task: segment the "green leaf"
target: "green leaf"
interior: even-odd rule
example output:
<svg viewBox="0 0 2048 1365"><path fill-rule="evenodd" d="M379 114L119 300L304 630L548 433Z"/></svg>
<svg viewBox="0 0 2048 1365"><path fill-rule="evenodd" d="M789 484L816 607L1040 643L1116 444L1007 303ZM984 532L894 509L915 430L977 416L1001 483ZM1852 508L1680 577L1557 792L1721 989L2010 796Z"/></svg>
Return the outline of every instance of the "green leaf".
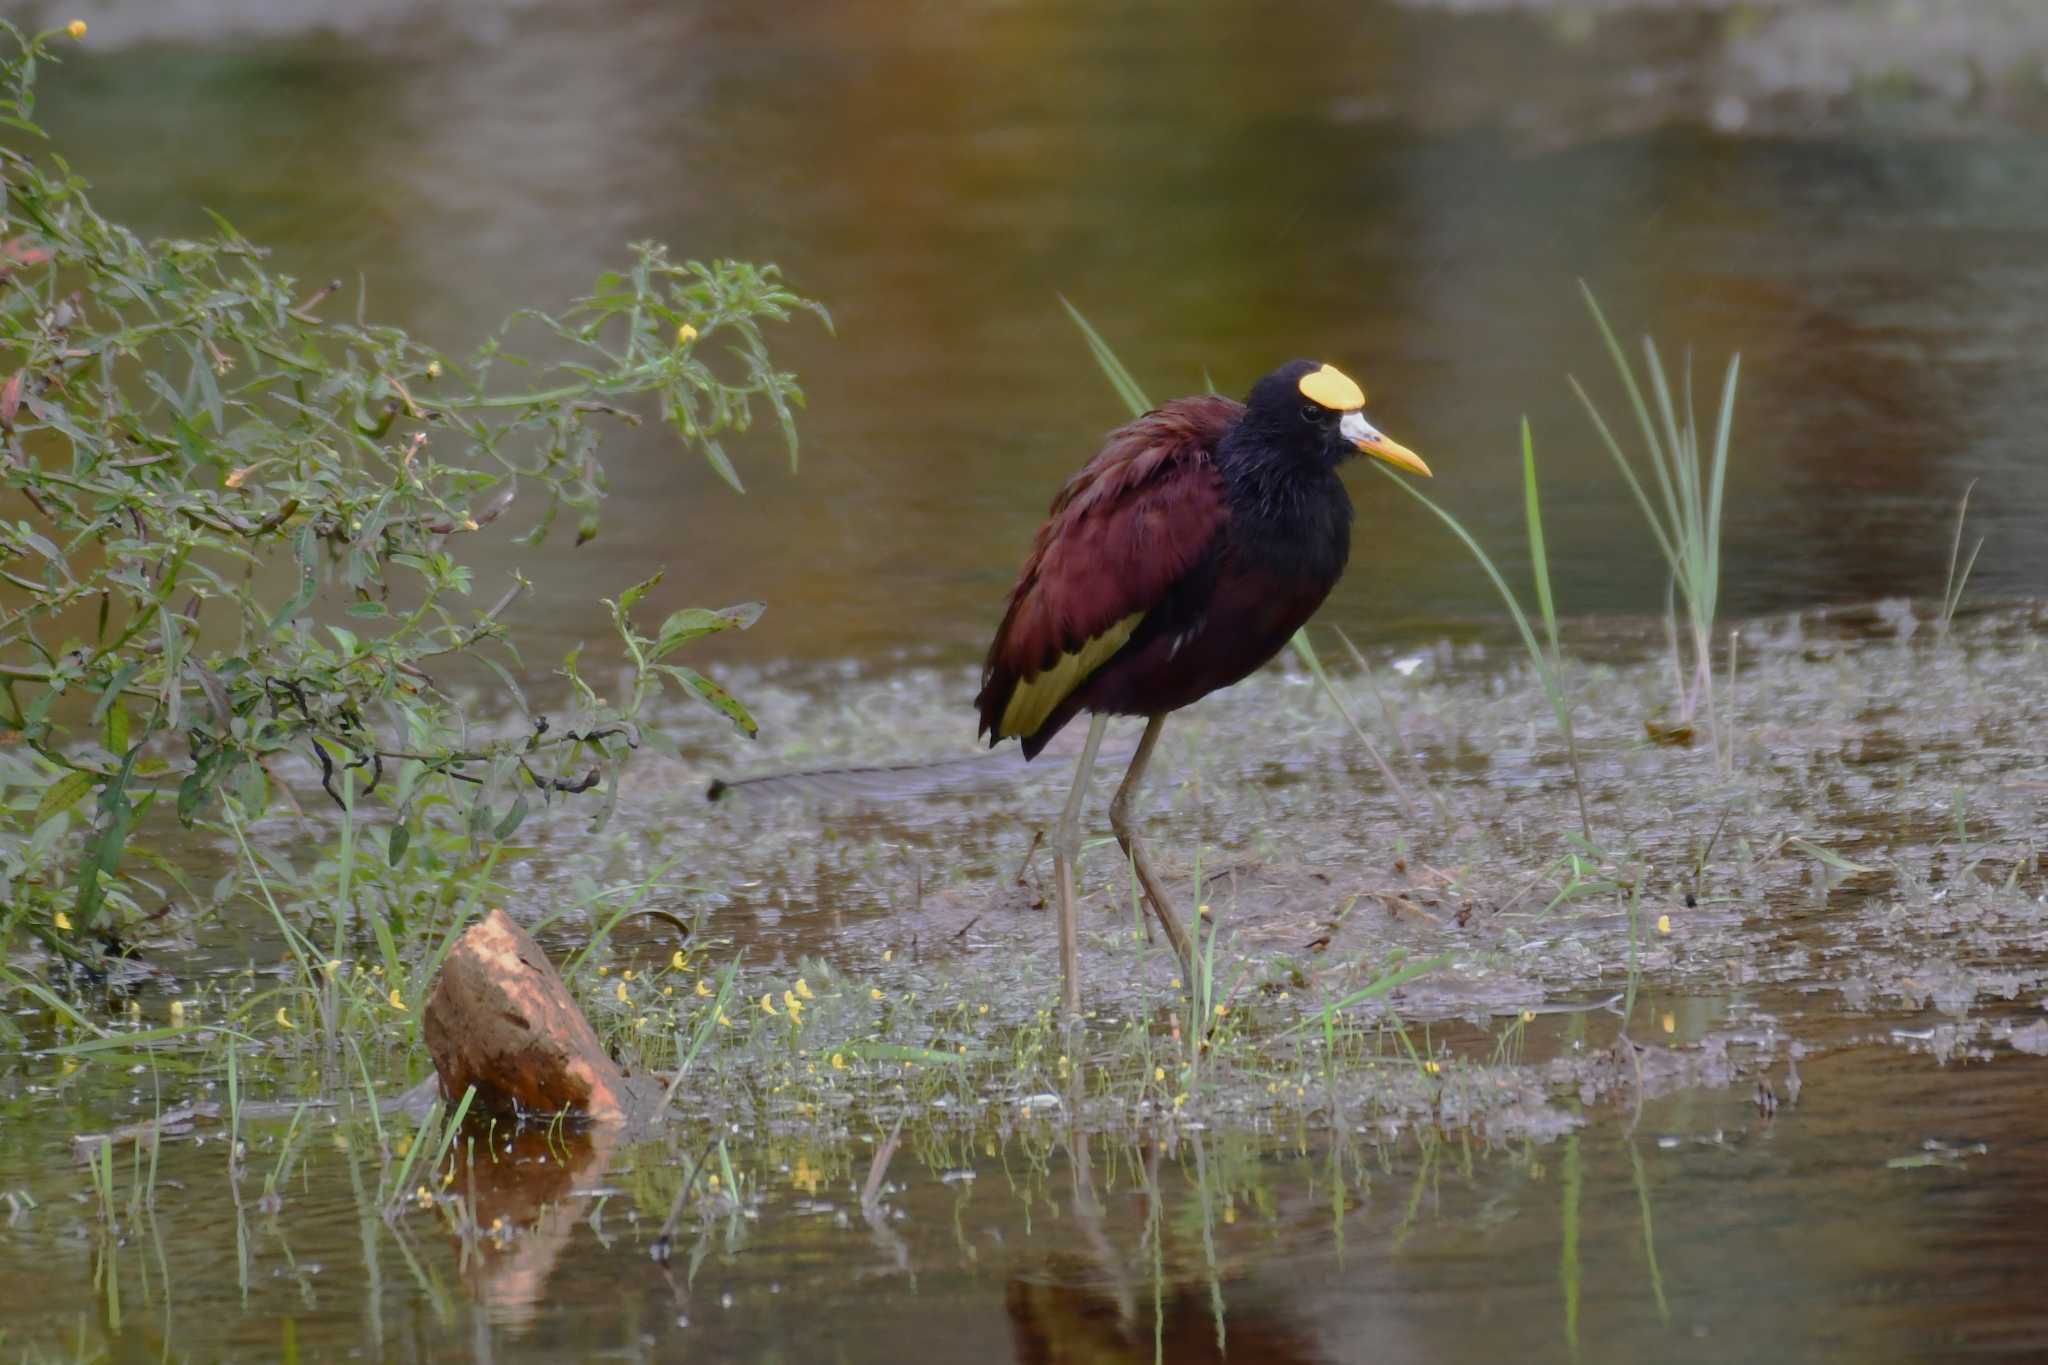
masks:
<svg viewBox="0 0 2048 1365"><path fill-rule="evenodd" d="M361 618L382 618L388 614L386 606L380 601L357 601L345 608L348 615Z"/></svg>
<svg viewBox="0 0 2048 1365"><path fill-rule="evenodd" d="M1136 419L1154 407L1135 380L1103 338L1071 302L1061 295L1060 304L1082 332L1099 367Z"/></svg>
<svg viewBox="0 0 2048 1365"><path fill-rule="evenodd" d="M411 828L409 822L401 821L392 828L388 837L387 854L388 863L395 868L399 865L411 842Z"/></svg>
<svg viewBox="0 0 2048 1365"><path fill-rule="evenodd" d="M651 657L659 659L685 643L703 636L731 629L747 630L757 621L765 609L764 603L748 602L717 611L701 608L686 608L673 613L662 625Z"/></svg>
<svg viewBox="0 0 2048 1365"><path fill-rule="evenodd" d="M529 812L530 804L527 795L522 792L517 795L508 811L493 830L493 835L498 841L502 842L510 838L524 820Z"/></svg>
<svg viewBox="0 0 2048 1365"><path fill-rule="evenodd" d="M125 793L144 745L138 744L125 756L121 769L102 791L98 826L86 844L80 867L74 917L82 930L96 926L104 894L100 881L103 875L111 879L115 874L136 813Z"/></svg>
<svg viewBox="0 0 2048 1365"><path fill-rule="evenodd" d="M621 614L629 611L661 582L664 575L664 571L657 571L654 575L622 592L618 603Z"/></svg>
<svg viewBox="0 0 2048 1365"><path fill-rule="evenodd" d="M96 775L88 771L70 770L55 780L46 788L36 808L31 827L36 827L66 811L86 795L96 783Z"/></svg>
<svg viewBox="0 0 2048 1365"><path fill-rule="evenodd" d="M310 523L300 529L295 539L295 553L300 573L300 581L296 592L279 608L270 621L270 629L273 634L308 608L317 594L316 545L314 528Z"/></svg>
<svg viewBox="0 0 2048 1365"><path fill-rule="evenodd" d="M752 739L758 736L759 727L744 706L720 685L689 668L670 665L657 665L660 669L682 683L689 692L726 718L747 738Z"/></svg>
<svg viewBox="0 0 2048 1365"><path fill-rule="evenodd" d="M724 481L737 492L744 494L745 490L730 459L719 442L707 439L703 443L704 452L708 461Z"/></svg>

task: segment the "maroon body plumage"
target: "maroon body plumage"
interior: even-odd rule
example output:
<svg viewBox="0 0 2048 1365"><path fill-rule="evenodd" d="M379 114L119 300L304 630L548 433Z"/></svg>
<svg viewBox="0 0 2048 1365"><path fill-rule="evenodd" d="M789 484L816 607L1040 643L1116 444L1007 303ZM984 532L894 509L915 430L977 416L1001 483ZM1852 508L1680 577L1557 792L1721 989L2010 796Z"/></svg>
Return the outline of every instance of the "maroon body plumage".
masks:
<svg viewBox="0 0 2048 1365"><path fill-rule="evenodd" d="M1213 395L1172 401L1112 433L1102 450L1061 488L1024 564L987 657L977 703L981 731L993 743L1016 736L1029 760L1078 713L1151 718L1111 810L1112 823L1152 906L1184 959L1190 945L1149 870L1128 819L1129 801L1143 774L1164 715L1241 679L1270 659L1315 612L1341 575L1348 556L1352 509L1335 467L1352 453L1371 453L1426 476L1427 466L1366 422L1359 386L1328 366L1297 360L1262 378L1243 404ZM1069 1007L1077 1004L1071 863L1078 846L1073 824L1102 730L1099 718L1091 729L1055 845L1061 885L1063 966Z"/></svg>
<svg viewBox="0 0 2048 1365"><path fill-rule="evenodd" d="M1228 515L1222 478L1214 462L1215 446L1242 413L1242 405L1219 396L1174 401L1114 432L1100 452L1062 487L1034 541L989 652L977 704L982 730L994 743L1004 736L1003 717L1017 685L1055 669L1059 662L1131 616L1159 606L1176 584L1206 567ZM1029 759L1124 666L1128 639L1089 676L1074 679L1075 689L1057 701L1049 715L1019 738ZM1125 706L1100 707L1123 715Z"/></svg>

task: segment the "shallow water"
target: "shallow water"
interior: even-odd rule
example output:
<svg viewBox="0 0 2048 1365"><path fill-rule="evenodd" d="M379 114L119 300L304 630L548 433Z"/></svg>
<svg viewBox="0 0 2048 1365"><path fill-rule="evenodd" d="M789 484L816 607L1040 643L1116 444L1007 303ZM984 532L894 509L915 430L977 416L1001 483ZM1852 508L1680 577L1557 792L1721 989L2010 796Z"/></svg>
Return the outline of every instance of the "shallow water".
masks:
<svg viewBox="0 0 2048 1365"><path fill-rule="evenodd" d="M536 847L502 870L519 913L651 898L697 926L686 969L665 926L635 921L572 980L619 1051L666 1071L708 1007L692 988L743 949L748 996L816 986L800 1030L742 1001L658 1138L629 1144L471 1129L453 1179L393 1188L410 1121L370 1116L348 1069L268 1021L286 954L263 920L159 931L144 975L85 992L92 1022L114 1034L187 1016L254 1034L238 1084L303 1115L246 1115L236 1175L220 1117L115 1157L110 1217L68 1143L191 1102L225 1103L221 1034L170 1053L0 1059L0 1342L37 1358L901 1359L1135 1360L1892 1359L2048 1351L2037 1290L2048 937L2041 929L2042 669L2042 524L2048 163L2024 22L1993 61L1966 31L1906 79L1886 66L1884 22L1822 44L1796 14L1447 5L647 6L105 5L41 111L115 212L156 231L196 229L195 201L220 209L307 279L363 278L372 308L457 347L523 302L569 297L631 237L777 259L839 319L837 339L794 329L783 353L811 389L800 475L758 450L744 501L654 442L617 447L606 534L547 563L520 627L535 661L585 632L591 600L666 563L663 606L759 596L770 614L718 661L764 723L752 747L677 716L683 761L639 761L613 826L595 838L574 806L530 821ZM1566 756L1477 569L1368 475L1351 575L1322 617L1365 645L1370 683L1320 634L1349 705L1410 785L1391 792L1309 679L1283 663L1168 727L1146 825L1181 901L1211 904L1229 1020L1190 1054L1176 966L1136 930L1113 846L1083 858L1090 1029L1074 1067L1040 1023L1056 971L1032 826L1058 805L1065 764L975 756L967 731L972 662L1045 497L1118 414L1053 298L1075 297L1159 395L1314 349L1361 372L1383 424L1431 457L1439 493L1509 565L1520 561L1514 421L1535 420L1596 843L1583 877L1639 876L1639 901L1567 888L1576 822ZM1744 351L1723 603L1745 625L1737 691L1692 749L1649 745L1642 723L1668 707L1652 547L1562 383L1606 374L1570 283L1583 274L1618 319L1698 348L1703 386ZM1984 557L1956 638L1899 600L1940 592L1955 501L1974 478ZM1355 1006L1325 1054L1317 1014L1400 965L1442 957L1439 969ZM423 1065L388 1032L361 1041L385 1095ZM83 1040L30 1002L18 1018L38 1043ZM254 836L290 857L303 828L279 815ZM589 935L580 915L545 936L559 958ZM708 802L711 780L795 773Z"/></svg>
<svg viewBox="0 0 2048 1365"><path fill-rule="evenodd" d="M1640 718L1668 686L1660 662L1592 648L1575 684L1595 836L1646 879L1636 914L1610 894L1553 895L1573 825L1561 751L1530 716L1531 684L1472 645L1379 659L1380 738L1421 800L1427 782L1454 820L1405 824L1315 690L1277 669L1169 730L1148 829L1177 894L1200 858L1229 1016L1192 1073L1171 956L1132 933L1109 850L1082 864L1089 1035L1065 1045L1043 1025L1055 978L1048 918L1009 877L1060 777L1002 765L851 793L802 781L705 803L716 752L642 765L613 831L512 872L522 913L643 877L673 843L696 848L688 885L668 883L658 902L694 920L693 962L676 970L666 927L624 929L602 965L571 974L600 1030L625 1055L661 1058L716 1006L690 990L744 948L749 977L671 1122L644 1142L469 1128L447 1179L399 1174L410 1121L386 1115L381 1139L351 1078L323 1076L315 1043L265 1024L272 952L252 933L253 962L164 940L148 953L158 974L111 998L99 1020L115 1033L162 1022L174 997L202 1020L255 1031L240 1084L285 1108L243 1121L248 1150L233 1182L219 1117L162 1145L153 1214L128 1202L152 1184L144 1152L117 1151L111 1223L64 1141L224 1093L216 1039L161 1058L20 1056L4 1071L0 1274L33 1290L9 1316L16 1340L188 1357L333 1354L897 1359L910 1332L939 1358L1164 1360L1891 1358L2044 1348L2032 1283L2048 977L2037 825L2043 697L2038 610L1981 614L1945 640L1904 608L1752 625L1729 758L1643 743ZM952 679L945 670L843 682L837 700L873 723L847 732L814 706L819 684L749 680L789 751L849 759L937 736L914 719ZM1356 1006L1326 1063L1318 1011L1400 959L1446 959L1390 995ZM748 1002L809 979L801 1031ZM388 1094L409 1080L385 1040L366 1044ZM1367 715L1373 689L1345 676L1346 702ZM311 1098L295 1141L285 1112ZM586 933L554 929L558 957ZM1832 872L1815 846L1864 870Z"/></svg>

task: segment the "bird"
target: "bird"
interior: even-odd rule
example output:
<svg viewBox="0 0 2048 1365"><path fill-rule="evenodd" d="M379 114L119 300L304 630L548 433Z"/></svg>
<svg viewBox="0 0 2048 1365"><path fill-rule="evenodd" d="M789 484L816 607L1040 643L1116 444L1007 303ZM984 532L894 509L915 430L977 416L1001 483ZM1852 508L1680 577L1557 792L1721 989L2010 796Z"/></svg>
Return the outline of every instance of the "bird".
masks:
<svg viewBox="0 0 2048 1365"><path fill-rule="evenodd" d="M1080 809L1109 716L1143 716L1147 725L1109 809L1112 830L1186 974L1192 968L1192 943L1149 864L1133 820L1133 806L1167 715L1242 679L1273 657L1319 607L1345 570L1354 510L1336 470L1350 457L1369 455L1415 475L1431 476L1426 462L1372 425L1361 386L1330 363L1294 359L1257 380L1242 403L1214 393L1172 400L1110 433L1099 452L1060 488L1021 568L985 660L975 707L990 747L1015 737L1028 763L1079 713L1092 718L1054 839L1063 1007L1077 1018L1080 992L1074 877Z"/></svg>

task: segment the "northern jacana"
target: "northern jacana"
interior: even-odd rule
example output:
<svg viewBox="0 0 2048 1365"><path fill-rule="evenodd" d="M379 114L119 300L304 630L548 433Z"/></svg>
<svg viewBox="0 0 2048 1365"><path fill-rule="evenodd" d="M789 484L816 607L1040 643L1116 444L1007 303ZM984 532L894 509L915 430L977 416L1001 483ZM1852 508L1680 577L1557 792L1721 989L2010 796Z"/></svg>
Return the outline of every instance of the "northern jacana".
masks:
<svg viewBox="0 0 2048 1365"><path fill-rule="evenodd" d="M1191 942L1145 858L1131 809L1167 714L1243 678L1274 656L1323 602L1347 564L1353 507L1335 470L1346 458L1363 452L1425 477L1431 472L1418 456L1380 433L1366 417L1362 388L1331 365L1297 359L1258 380L1243 404L1215 395L1176 399L1111 433L1103 449L1060 489L1027 557L987 656L977 702L981 730L993 744L1016 736L1028 761L1083 710L1092 721L1054 840L1064 1004L1071 1017L1079 1008L1078 933L1073 881L1079 811L1109 715L1145 716L1149 721L1109 811L1114 833L1185 970L1191 968Z"/></svg>

